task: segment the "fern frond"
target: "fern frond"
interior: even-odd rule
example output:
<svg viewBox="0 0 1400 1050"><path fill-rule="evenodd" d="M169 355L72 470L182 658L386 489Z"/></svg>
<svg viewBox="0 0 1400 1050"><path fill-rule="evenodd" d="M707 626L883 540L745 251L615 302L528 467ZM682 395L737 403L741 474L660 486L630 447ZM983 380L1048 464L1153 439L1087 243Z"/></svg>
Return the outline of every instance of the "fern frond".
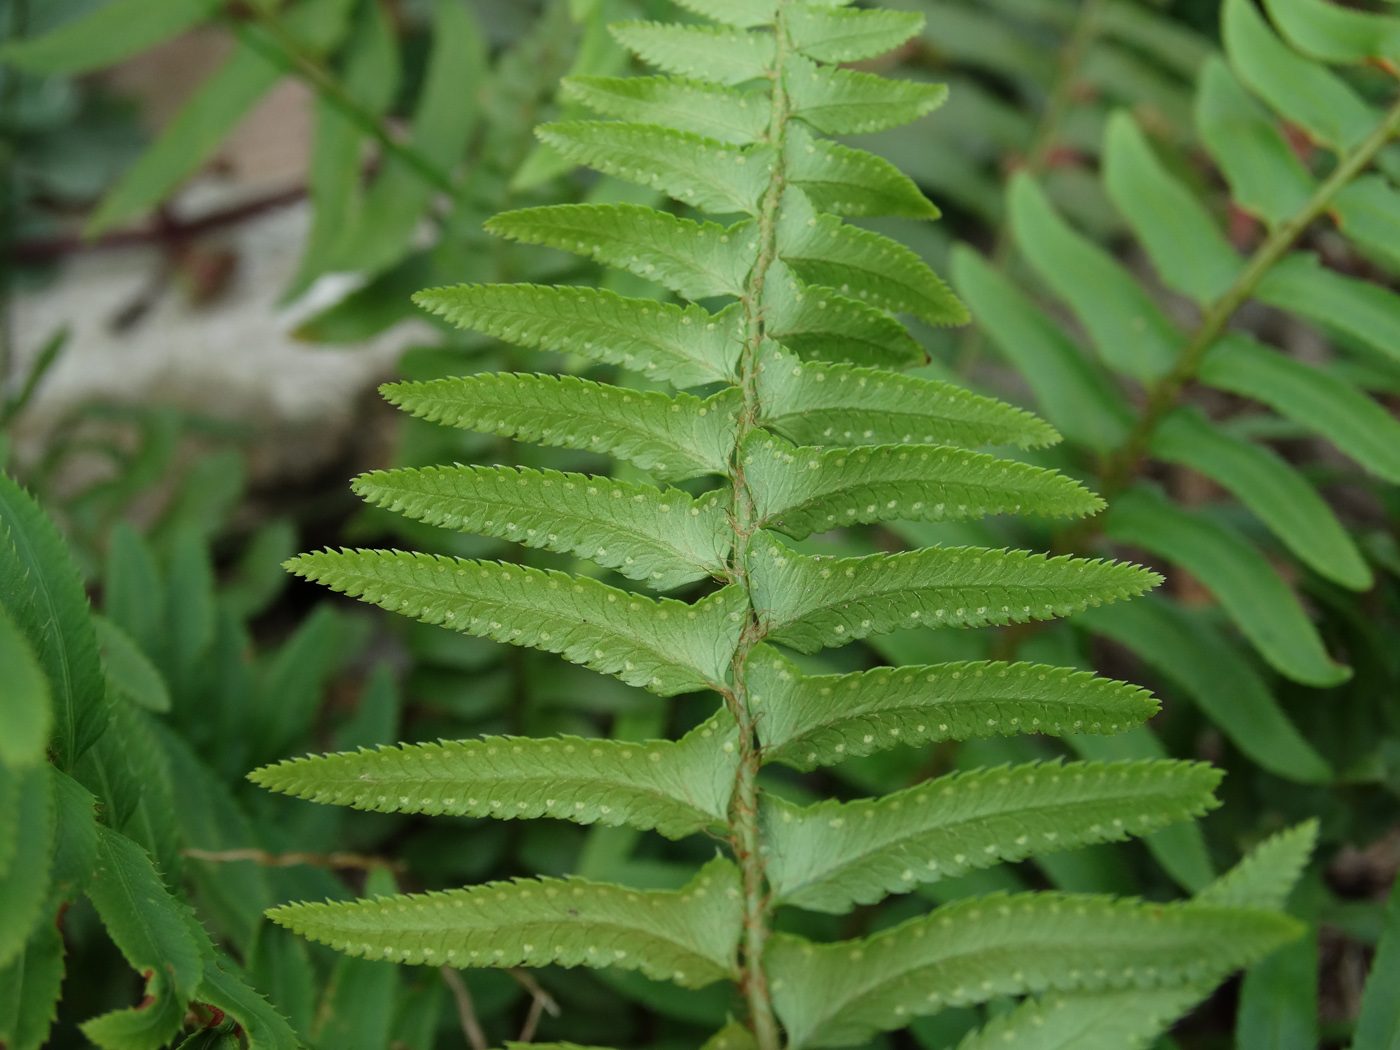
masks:
<svg viewBox="0 0 1400 1050"><path fill-rule="evenodd" d="M667 73L685 77L698 77L711 82L730 86L767 76L775 55L776 43L773 35L736 32L730 29L635 21L610 25L609 30L619 43L651 65Z"/></svg>
<svg viewBox="0 0 1400 1050"><path fill-rule="evenodd" d="M417 417L444 424L549 445L610 454L633 463L662 480L677 480L712 473L725 473L736 436L736 416L741 397L733 387L704 400L684 393L671 397L659 393L628 390L572 377L490 372L474 376L386 385L380 389L386 399Z"/></svg>
<svg viewBox="0 0 1400 1050"><path fill-rule="evenodd" d="M1055 444L1060 436L1046 423L1024 410L938 381L848 365L801 362L788 355L773 354L766 359L758 380L764 424L798 444L818 446L852 446L894 444L942 444L974 447L986 444L1013 444L1024 448Z"/></svg>
<svg viewBox="0 0 1400 1050"><path fill-rule="evenodd" d="M857 904L875 903L888 894L911 891L917 884L956 877L970 870L1050 852L1145 835L1167 824L1198 817L1218 804L1212 795L1223 774L1209 764L1151 760L1110 763L1033 764L952 774L879 799L845 803L831 801L804 808L766 796L764 824L771 851L766 870L775 895L782 902L824 912L844 913Z"/></svg>
<svg viewBox="0 0 1400 1050"><path fill-rule="evenodd" d="M821 132L837 135L875 132L908 123L936 109L947 99L947 85L887 80L875 75L838 67L822 66L798 56L791 56L784 74L784 84L794 115Z"/></svg>
<svg viewBox="0 0 1400 1050"><path fill-rule="evenodd" d="M760 524L799 539L846 525L889 520L933 521L974 519L990 514L1023 512L1055 516L1079 516L1097 513L1105 504L1072 478L1038 467L945 446L929 445L890 445L829 450L795 446L782 439L756 432L745 441L741 451Z"/></svg>
<svg viewBox="0 0 1400 1050"><path fill-rule="evenodd" d="M983 1002L995 996L1062 991L1214 985L1223 976L1296 937L1302 926L1294 919L1269 912L1043 893L979 898L958 902L863 940L818 945L790 935L774 934L766 954L776 1007L787 1028L791 1048L852 1045L947 1006Z"/></svg>
<svg viewBox="0 0 1400 1050"><path fill-rule="evenodd" d="M910 178L884 158L808 134L795 124L787 133L784 161L788 180L801 189L817 210L845 216L899 215L911 218L936 219L942 214Z"/></svg>
<svg viewBox="0 0 1400 1050"><path fill-rule="evenodd" d="M934 325L960 325L969 321L966 309L945 284L913 251L883 235L843 223L837 216L817 214L802 191L791 188L784 193L777 230L778 253L790 270L804 282L836 288L840 293L889 311L913 314Z"/></svg>
<svg viewBox="0 0 1400 1050"><path fill-rule="evenodd" d="M1212 907L1254 908L1281 911L1310 859L1317 842L1319 827L1315 818L1273 835L1257 846L1234 867L1201 891L1194 900L1196 904Z"/></svg>
<svg viewBox="0 0 1400 1050"><path fill-rule="evenodd" d="M924 364L928 357L901 324L883 312L828 288L801 283L779 259L771 267L764 286L763 303L768 333L803 359L882 368L901 369Z"/></svg>
<svg viewBox="0 0 1400 1050"><path fill-rule="evenodd" d="M627 825L677 839L724 822L734 782L737 726L723 711L679 741L652 740L640 744L568 737L546 739L499 737L392 747L294 759L253 771L248 778L262 787L312 801L374 811L514 819L547 816L587 824Z"/></svg>
<svg viewBox="0 0 1400 1050"><path fill-rule="evenodd" d="M634 122L662 125L741 146L761 141L768 129L770 116L768 97L759 91L739 91L702 82L661 76L625 78L574 76L561 81L564 95L603 115Z"/></svg>
<svg viewBox="0 0 1400 1050"><path fill-rule="evenodd" d="M835 63L850 62L874 57L898 48L923 29L925 19L919 14L899 11L835 9L794 4L785 23L791 45L809 58Z"/></svg>
<svg viewBox="0 0 1400 1050"><path fill-rule="evenodd" d="M682 7L711 20L739 28L749 28L773 24L779 0L676 0Z"/></svg>
<svg viewBox="0 0 1400 1050"><path fill-rule="evenodd" d="M292 558L285 566L295 574L389 610L465 633L557 653L570 660L665 696L722 684L744 624L745 599L741 588L730 586L692 605L669 599L654 599L609 587L592 579L514 565L393 551L328 550Z"/></svg>
<svg viewBox="0 0 1400 1050"><path fill-rule="evenodd" d="M805 771L894 746L1025 733L1115 733L1148 720L1160 707L1150 694L1140 687L1068 668L1023 663L1011 664L988 662L878 668L844 675L806 675L774 648L755 649L745 672L751 702L762 712L757 726L767 759Z"/></svg>
<svg viewBox="0 0 1400 1050"><path fill-rule="evenodd" d="M994 1019L958 1044L957 1050L1137 1050L1168 1029L1173 1022L1210 993L1209 986L1186 986L1077 994L1054 993L1024 1002L1019 1008Z"/></svg>
<svg viewBox="0 0 1400 1050"><path fill-rule="evenodd" d="M620 365L682 388L719 381L733 382L742 347L739 311L733 306L714 315L695 305L679 306L650 299L627 298L607 290L582 287L498 284L494 285L465 285L421 291L412 298L417 304L453 324L519 345L579 355L604 363Z"/></svg>
<svg viewBox="0 0 1400 1050"><path fill-rule="evenodd" d="M646 976L695 988L733 975L741 917L737 871L729 861L718 859L705 866L691 883L679 891L638 891L579 878L518 880L485 884L465 889L358 901L290 904L267 912L272 921L348 955L403 963L460 967L583 966L640 970Z"/></svg>
<svg viewBox="0 0 1400 1050"><path fill-rule="evenodd" d="M487 231L524 243L542 245L581 255L652 280L693 301L716 296L743 296L745 279L757 258L757 244L751 222L746 221L729 228L710 222L702 223L632 204L567 204L517 210L497 215L486 223Z"/></svg>
<svg viewBox="0 0 1400 1050"><path fill-rule="evenodd" d="M356 493L375 505L436 526L493 536L586 558L662 590L723 573L732 535L727 519L728 501L713 492L696 499L677 489L664 490L595 476L520 468L456 466L403 469L362 475L351 484Z"/></svg>
<svg viewBox="0 0 1400 1050"><path fill-rule="evenodd" d="M603 121L579 121L543 125L535 130L538 137L567 158L613 176L666 193L670 197L704 212L758 214L760 200L766 191L775 165L774 149L765 144L738 149L726 143L685 132L654 125Z"/></svg>
<svg viewBox="0 0 1400 1050"><path fill-rule="evenodd" d="M786 547L762 530L750 542L749 567L752 602L769 639L807 653L907 627L977 626L1053 618L1115 600L1139 595L1162 582L1158 575L1135 565L977 548L930 548L897 554L844 559L808 557Z"/></svg>

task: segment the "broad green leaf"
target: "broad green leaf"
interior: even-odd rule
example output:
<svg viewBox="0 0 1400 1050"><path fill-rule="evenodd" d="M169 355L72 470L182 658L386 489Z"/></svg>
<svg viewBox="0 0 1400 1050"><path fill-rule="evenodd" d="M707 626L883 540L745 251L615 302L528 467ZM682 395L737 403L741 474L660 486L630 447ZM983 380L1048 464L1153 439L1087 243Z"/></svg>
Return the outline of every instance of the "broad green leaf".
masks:
<svg viewBox="0 0 1400 1050"><path fill-rule="evenodd" d="M678 0L681 6L711 20L740 28L747 28L772 24L776 17L779 0Z"/></svg>
<svg viewBox="0 0 1400 1050"><path fill-rule="evenodd" d="M433 5L432 46L414 112L410 144L423 158L448 180L461 159L478 119L477 99L488 67L488 45L470 7L452 0L436 0ZM412 248L414 234L438 187L399 157L387 156L384 169L367 192L363 212L345 256L357 271L382 272L403 261Z"/></svg>
<svg viewBox="0 0 1400 1050"><path fill-rule="evenodd" d="M1164 283L1203 305L1214 301L1231 286L1244 264L1195 194L1165 169L1131 115L1120 109L1109 118L1104 147L1104 182L1110 198L1143 244Z"/></svg>
<svg viewBox="0 0 1400 1050"><path fill-rule="evenodd" d="M798 539L848 525L890 520L947 521L975 519L989 514L1020 513L1054 516L1082 516L1097 513L1105 504L1078 482L1064 474L993 456L939 445L892 445L830 449L794 446L783 439L755 432L742 445L745 476L760 524Z"/></svg>
<svg viewBox="0 0 1400 1050"><path fill-rule="evenodd" d="M640 970L645 976L696 988L733 975L741 922L738 872L730 862L719 858L704 867L690 884L678 891L637 891L584 879L520 879L443 892L340 903L292 904L270 911L272 921L348 955L407 963L461 967L584 966Z"/></svg>
<svg viewBox="0 0 1400 1050"><path fill-rule="evenodd" d="M1322 266L1316 255L1309 253L1294 253L1277 264L1260 281L1254 290L1257 298L1278 308L1348 333L1396 361L1400 361L1400 295L1375 283L1347 276Z"/></svg>
<svg viewBox="0 0 1400 1050"><path fill-rule="evenodd" d="M218 0L113 0L76 19L65 22L41 36L11 40L0 51L0 61L35 74L72 75L93 72L145 51L207 19L218 10Z"/></svg>
<svg viewBox="0 0 1400 1050"><path fill-rule="evenodd" d="M27 638L4 608L0 604L0 664L6 678L4 702L0 706L0 761L17 771L44 762L53 715L49 685Z"/></svg>
<svg viewBox="0 0 1400 1050"><path fill-rule="evenodd" d="M1243 753L1263 768L1287 779L1309 783L1326 783L1333 778L1333 770L1291 722L1254 668L1221 636L1216 625L1171 602L1150 598L1110 610L1088 610L1076 616L1076 622L1121 644L1170 681L1177 685Z"/></svg>
<svg viewBox="0 0 1400 1050"><path fill-rule="evenodd" d="M1366 591L1374 584L1372 573L1343 525L1309 482L1293 467L1270 449L1219 430L1194 409L1175 411L1161 422L1152 440L1151 452L1160 459L1188 466L1231 491L1272 530L1294 554L1324 577L1353 590Z"/></svg>
<svg viewBox="0 0 1400 1050"><path fill-rule="evenodd" d="M1385 914L1385 923L1362 1001L1352 1050L1394 1050L1400 1043L1400 997L1393 993L1400 984L1400 880L1391 891Z"/></svg>
<svg viewBox="0 0 1400 1050"><path fill-rule="evenodd" d="M50 890L49 880L55 841L56 822L53 792L49 771L43 764L23 770L1 774L14 778L15 806L13 813L13 848L9 852L8 862L0 871L0 968L6 967L22 953L35 925L39 921Z"/></svg>
<svg viewBox="0 0 1400 1050"><path fill-rule="evenodd" d="M110 683L121 693L133 702L146 709L157 712L169 712L171 705L170 692L163 677L128 634L105 616L94 614L92 619L101 651L103 669Z"/></svg>
<svg viewBox="0 0 1400 1050"><path fill-rule="evenodd" d="M1053 993L1023 1002L1017 1009L993 1019L958 1045L958 1050L1113 1050L1150 1045L1148 1041L1166 1031L1175 1020L1210 994L1210 986L1188 986L1088 993Z"/></svg>
<svg viewBox="0 0 1400 1050"><path fill-rule="evenodd" d="M166 600L164 604L167 616L163 665L176 697L192 693L192 683L196 681L214 640L217 615L216 583L210 547L206 538L189 525L181 525L171 539L166 578Z"/></svg>
<svg viewBox="0 0 1400 1050"><path fill-rule="evenodd" d="M947 85L890 80L871 74L839 67L821 66L797 56L789 56L782 76L792 113L819 131L835 135L874 132L908 123L932 111L947 99Z"/></svg>
<svg viewBox="0 0 1400 1050"><path fill-rule="evenodd" d="M249 1050L297 1050L303 1045L289 1024L247 981L231 959L219 953L204 961L202 979L196 994L198 1000L222 1011L237 1022L248 1041Z"/></svg>
<svg viewBox="0 0 1400 1050"><path fill-rule="evenodd" d="M967 301L976 322L1030 385L1047 419L1072 442L1103 453L1119 446L1131 427L1131 414L1113 385L1057 325L971 247L959 244L953 248L952 265L957 292Z"/></svg>
<svg viewBox="0 0 1400 1050"><path fill-rule="evenodd" d="M846 802L827 801L806 808L765 796L762 819L771 851L766 873L778 901L824 912L844 913L857 904L874 904L890 893L907 892L922 883L961 876L967 871L1040 854L1147 834L1167 824L1198 817L1218 804L1212 795L1223 774L1211 766L1170 761L1110 763L1032 764L952 774L879 799Z"/></svg>
<svg viewBox="0 0 1400 1050"><path fill-rule="evenodd" d="M1032 732L1054 734L1115 732L1150 718L1159 706L1142 688L1068 668L1026 663L961 663L876 669L843 675L805 675L775 649L754 649L745 674L750 701L763 711L757 726L766 761L777 761L805 771L904 743L910 745Z"/></svg>
<svg viewBox="0 0 1400 1050"><path fill-rule="evenodd" d="M8 1050L38 1050L47 1044L52 1024L56 1017L64 973L65 947L56 914L53 921L47 921L47 916L36 923L21 953L0 970L0 1044Z"/></svg>
<svg viewBox="0 0 1400 1050"><path fill-rule="evenodd" d="M775 260L764 282L763 305L767 334L803 359L898 370L927 363L927 355L900 323L883 311L829 289L801 283L780 260Z"/></svg>
<svg viewBox="0 0 1400 1050"><path fill-rule="evenodd" d="M1103 360L1117 371L1144 382L1153 381L1172 369L1183 337L1131 275L1106 251L1072 228L1059 215L1035 180L1022 172L1013 178L1009 196L1011 226L1020 249L1040 277L1069 306L1089 334Z"/></svg>
<svg viewBox="0 0 1400 1050"><path fill-rule="evenodd" d="M1274 835L1253 848L1244 859L1194 897L1193 904L1214 908L1245 908L1281 912L1308 862L1317 843L1319 826L1314 818Z"/></svg>
<svg viewBox="0 0 1400 1050"><path fill-rule="evenodd" d="M760 92L742 92L701 82L665 77L638 77L622 78L579 76L563 79L561 91L565 97L580 102L599 113L625 120L666 126L741 146L759 141L768 132L770 106L766 95Z"/></svg>
<svg viewBox="0 0 1400 1050"><path fill-rule="evenodd" d="M1263 346L1242 334L1231 334L1211 348L1202 365L1199 378L1209 385L1263 402L1291 420L1323 436L1370 471L1389 482L1400 484L1400 422L1378 403L1351 384L1330 373Z"/></svg>
<svg viewBox="0 0 1400 1050"><path fill-rule="evenodd" d="M433 289L415 294L414 302L458 327L467 328L519 345L575 354L610 364L617 364L682 388L719 381L734 382L743 345L742 310L737 303L715 315L695 305L679 306L650 299L625 298L605 289L515 284L495 284Z"/></svg>
<svg viewBox="0 0 1400 1050"><path fill-rule="evenodd" d="M1314 1050L1319 1044L1318 1021L1318 960L1317 931L1310 929L1301 939L1282 948L1251 966L1245 975L1240 990L1240 1000L1235 1029L1236 1050Z"/></svg>
<svg viewBox="0 0 1400 1050"><path fill-rule="evenodd" d="M851 62L875 57L896 49L921 32L924 26L924 17L917 13L883 10L857 10L826 7L818 5L793 4L788 6L784 23L790 45L809 58L835 63Z"/></svg>
<svg viewBox="0 0 1400 1050"><path fill-rule="evenodd" d="M913 314L933 325L959 325L969 320L965 308L931 269L910 249L877 233L843 223L837 216L816 214L806 196L797 190L788 190L783 197L776 234L778 255L793 273L803 282L832 287L842 294L892 312Z"/></svg>
<svg viewBox="0 0 1400 1050"><path fill-rule="evenodd" d="M1342 189L1332 201L1330 213L1342 231L1365 254L1391 269L1400 269L1400 194L1384 176L1368 175L1357 179Z"/></svg>
<svg viewBox="0 0 1400 1050"><path fill-rule="evenodd" d="M475 376L386 385L380 390L390 402L428 421L544 444L605 453L630 461L662 480L677 480L705 474L726 474L736 435L736 417L741 399L738 390L732 387L704 400L684 393L671 397L656 392L642 392L564 376L502 373L484 373Z"/></svg>
<svg viewBox="0 0 1400 1050"><path fill-rule="evenodd" d="M732 86L767 75L774 63L776 50L774 37L770 34L738 32L729 29L635 21L610 25L609 29L618 42L650 64L667 73L685 77L694 77L726 86Z"/></svg>
<svg viewBox="0 0 1400 1050"><path fill-rule="evenodd" d="M568 159L637 184L663 192L678 201L704 212L756 214L776 164L775 150L766 144L742 148L695 134L647 124L635 124L612 121L575 121L542 125L535 130L538 137Z"/></svg>
<svg viewBox="0 0 1400 1050"><path fill-rule="evenodd" d="M1283 36L1299 51L1326 62L1336 64L1360 64L1376 59L1393 66L1400 58L1400 20L1391 15L1356 10L1325 0L1264 0L1265 8Z"/></svg>
<svg viewBox="0 0 1400 1050"><path fill-rule="evenodd" d="M795 122L787 128L784 158L786 178L800 188L818 211L847 216L897 215L911 218L936 219L941 213L911 179L889 161L873 154L809 135Z"/></svg>
<svg viewBox="0 0 1400 1050"><path fill-rule="evenodd" d="M733 531L728 519L730 501L726 493L716 490L696 499L677 489L667 490L594 476L519 468L455 466L406 469L363 475L352 484L357 494L376 505L437 526L505 538L529 546L573 553L662 590L723 574Z"/></svg>
<svg viewBox="0 0 1400 1050"><path fill-rule="evenodd" d="M1214 56L1204 67L1196 100L1195 121L1202 140L1229 184L1234 204L1275 226L1302 210L1317 187L1314 179L1286 141L1274 117L1245 90L1224 60Z"/></svg>
<svg viewBox="0 0 1400 1050"><path fill-rule="evenodd" d="M334 670L341 630L340 618L331 606L323 604L315 608L269 660L258 691L248 708L249 735L259 757L279 756L311 731L322 702L327 682Z"/></svg>
<svg viewBox="0 0 1400 1050"><path fill-rule="evenodd" d="M1267 912L1044 893L976 898L952 904L862 940L815 944L785 933L772 936L765 958L776 1006L794 1048L851 1045L945 1007L985 1001L994 996L1059 991L1107 991L1115 987L1150 988L1210 984L1297 936L1301 926L1289 917Z"/></svg>
<svg viewBox="0 0 1400 1050"><path fill-rule="evenodd" d="M1262 554L1232 529L1178 507L1153 488L1140 486L1118 497L1105 518L1105 531L1110 538L1145 548L1182 566L1210 590L1269 664L1290 679L1319 687L1335 685L1350 678L1351 670L1333 661L1300 603Z"/></svg>
<svg viewBox="0 0 1400 1050"><path fill-rule="evenodd" d="M74 779L50 766L55 815L55 836L52 868L49 874L50 899L59 899L71 902L87 889L96 866L98 826L96 819L96 798Z"/></svg>
<svg viewBox="0 0 1400 1050"><path fill-rule="evenodd" d="M931 548L899 554L840 559L808 557L783 546L767 532L758 531L751 542L749 553L750 592L767 637L806 653L907 627L963 627L1046 619L1067 615L1090 606L1139 595L1160 583L1160 576L1134 565L977 548Z"/></svg>
<svg viewBox="0 0 1400 1050"><path fill-rule="evenodd" d="M259 27L243 27L243 38L228 59L200 87L151 146L109 191L84 227L88 236L98 236L138 217L162 201L203 164L256 103L281 77L284 71L267 53L274 46Z"/></svg>
<svg viewBox="0 0 1400 1050"><path fill-rule="evenodd" d="M729 715L718 715L677 741L654 740L639 743L571 738L490 737L307 757L256 770L248 777L262 787L312 801L374 811L515 819L548 816L584 824L628 825L677 839L725 822L737 766L736 729Z"/></svg>
<svg viewBox="0 0 1400 1050"><path fill-rule="evenodd" d="M1229 61L1239 79L1283 118L1301 127L1314 141L1338 151L1350 149L1366 137L1378 122L1378 117L1351 87L1328 69L1294 52L1275 35L1251 0L1225 0L1222 11L1222 34Z"/></svg>
<svg viewBox="0 0 1400 1050"><path fill-rule="evenodd" d="M186 1006L201 982L204 968L200 939L205 936L187 907L169 894L144 851L126 837L106 827L98 827L98 868L87 892L101 920L128 964L146 978L146 999L140 1007L113 1011L83 1023L82 1032L92 1041L111 1050L155 1050L166 1043L182 1025Z"/></svg>
<svg viewBox="0 0 1400 1050"><path fill-rule="evenodd" d="M149 657L153 657L163 649L166 619L165 610L165 591L150 547L138 532L125 521L118 521L111 531L103 575L104 592L103 597L104 613L115 625L132 637Z"/></svg>
<svg viewBox="0 0 1400 1050"><path fill-rule="evenodd" d="M608 587L589 578L495 562L483 562L395 551L327 551L294 558L287 566L294 573L381 607L469 634L558 653L571 661L667 696L723 683L745 621L741 589L728 587L692 605L670 599L654 599Z"/></svg>
<svg viewBox="0 0 1400 1050"><path fill-rule="evenodd" d="M692 300L724 295L743 296L745 280L757 256L757 243L751 222L745 221L727 229L713 222L698 223L647 207L630 204L569 204L524 209L498 214L485 224L488 231L515 240L573 252L656 282Z"/></svg>
<svg viewBox="0 0 1400 1050"><path fill-rule="evenodd" d="M817 446L862 446L876 444L939 444L975 447L986 444L1014 444L1024 448L1054 444L1059 438L1052 428L1028 412L940 381L839 364L803 363L779 352L765 353L759 376L759 396L764 414L763 423L796 443Z"/></svg>
<svg viewBox="0 0 1400 1050"><path fill-rule="evenodd" d="M47 681L52 705L52 723L48 749L55 764L64 771L70 770L79 756L100 736L106 723L107 705L97 643L79 573L60 534L32 497L6 476L0 476L0 605L23 634Z"/></svg>

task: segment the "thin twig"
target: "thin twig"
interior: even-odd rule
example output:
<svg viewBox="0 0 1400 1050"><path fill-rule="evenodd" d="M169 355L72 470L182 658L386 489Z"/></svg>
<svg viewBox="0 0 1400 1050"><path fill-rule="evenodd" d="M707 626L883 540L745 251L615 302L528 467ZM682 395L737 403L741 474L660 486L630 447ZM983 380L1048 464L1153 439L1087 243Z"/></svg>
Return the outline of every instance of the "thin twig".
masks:
<svg viewBox="0 0 1400 1050"><path fill-rule="evenodd" d="M282 854L273 854L260 849L251 848L214 851L188 848L181 851L182 857L214 863L250 861L269 867L309 866L332 869L383 870L401 874L406 869L402 862L377 857L348 853L327 854L303 852L293 852Z"/></svg>
<svg viewBox="0 0 1400 1050"><path fill-rule="evenodd" d="M489 1044L475 1014L473 1000L463 979L455 970L448 966L441 966L440 971L444 981L448 986L454 997L461 1026L471 1050L488 1050Z"/></svg>
<svg viewBox="0 0 1400 1050"><path fill-rule="evenodd" d="M518 1037L518 1042L528 1043L533 1040L540 1018L543 1012L543 999L533 998L525 1021Z"/></svg>
<svg viewBox="0 0 1400 1050"><path fill-rule="evenodd" d="M523 986L551 1017L560 1017L561 1009L548 991L543 988L527 970L518 967L509 969L507 973Z"/></svg>

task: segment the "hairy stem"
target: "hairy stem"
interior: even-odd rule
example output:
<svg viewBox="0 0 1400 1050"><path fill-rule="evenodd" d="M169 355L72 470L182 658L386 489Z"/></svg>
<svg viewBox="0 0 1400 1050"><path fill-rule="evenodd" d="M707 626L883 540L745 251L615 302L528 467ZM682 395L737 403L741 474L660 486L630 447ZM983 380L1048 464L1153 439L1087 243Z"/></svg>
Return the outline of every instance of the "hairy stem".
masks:
<svg viewBox="0 0 1400 1050"><path fill-rule="evenodd" d="M272 10L260 3L248 7L255 21L275 46L244 25L238 26L237 34L240 40L300 79L377 141L386 154L398 158L431 186L455 198L459 192L451 178L415 147L396 138L383 121L361 103L321 61L305 51Z"/></svg>
<svg viewBox="0 0 1400 1050"><path fill-rule="evenodd" d="M1148 452L1159 423L1177 404L1184 387L1194 379L1207 351L1218 340L1239 308L1252 296L1260 281L1294 245L1307 228L1326 211L1337 194L1361 174L1400 129L1400 102L1395 104L1365 140L1347 155L1299 211L1277 227L1258 248L1229 288L1205 309L1201 321L1182 348L1172 369L1148 389L1145 408L1119 449L1109 457L1101 478L1100 493L1107 501L1131 484ZM1056 545L1060 551L1080 548L1102 530L1101 514L1066 531Z"/></svg>
<svg viewBox="0 0 1400 1050"><path fill-rule="evenodd" d="M770 911L759 832L757 775L761 764L754 717L748 705L745 677L749 653L762 639L762 627L754 611L732 660L732 693L727 699L740 728L740 754L730 818L730 842L741 869L744 900L743 989L750 1008L750 1018L759 1050L778 1050L781 1042L763 966L763 952L769 929ZM752 498L745 479L741 450L745 437L759 425L760 411L757 389L760 352L765 335L762 303L764 286L777 254L777 223L786 182L783 149L790 107L782 81L787 43L782 4L776 26L776 57L772 72L772 116L768 135L778 158L757 218L759 251L742 300L746 323L745 346L741 358L739 379L743 400L731 470L733 497L731 521L735 534L733 565L734 577L747 585L748 546L756 528Z"/></svg>
<svg viewBox="0 0 1400 1050"><path fill-rule="evenodd" d="M1089 49L1097 38L1101 16L1106 0L1082 0L1068 35L1057 56L1056 76L1046 103L1034 130L1029 151L1019 169L1037 176L1045 171L1063 131L1065 121L1073 105L1075 89L1079 81L1079 70ZM974 367L982 351L984 338L979 325L969 327L962 342L957 363L958 374L965 375ZM994 268L1000 271L1010 262L1014 246L1009 224L1004 222L998 229L990 258Z"/></svg>

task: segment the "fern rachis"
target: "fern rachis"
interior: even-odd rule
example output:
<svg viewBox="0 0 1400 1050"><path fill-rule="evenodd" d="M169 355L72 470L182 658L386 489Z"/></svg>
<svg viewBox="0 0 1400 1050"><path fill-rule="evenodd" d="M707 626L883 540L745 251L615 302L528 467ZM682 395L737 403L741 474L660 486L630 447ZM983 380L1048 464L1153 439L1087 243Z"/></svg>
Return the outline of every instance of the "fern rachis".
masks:
<svg viewBox="0 0 1400 1050"><path fill-rule="evenodd" d="M1170 952L1170 981L1204 988L1291 935L1291 923L1266 911L1197 911L1044 897L986 903L1003 922L991 931L976 904L922 918L887 935L824 947L771 929L779 900L832 912L996 860L1142 833L1210 808L1215 775L1186 763L1025 767L933 782L881 800L800 807L770 798L759 786L760 767L775 760L805 769L896 744L1021 732L1114 732L1141 723L1155 707L1141 690L1051 668L986 663L804 676L773 644L808 653L909 626L966 626L1050 618L1144 592L1159 578L1136 566L966 547L838 559L812 557L783 542L851 524L897 519L953 520L1003 512L1083 516L1102 505L1071 478L967 449L991 443L1043 446L1058 436L1026 412L885 367L914 362L893 310L937 324L962 324L967 314L938 276L902 245L842 222L839 214L937 214L914 185L888 165L815 136L887 127L937 107L942 88L889 81L829 64L895 47L920 29L922 19L823 0L685 0L718 27L633 23L615 29L618 39L670 76L573 83L575 97L621 122L552 125L542 137L570 157L669 194L681 204L744 216L724 226L635 205L561 205L502 214L489 228L514 240L566 249L657 282L689 300L728 297L723 309L652 303L588 289L474 286L423 293L424 307L499 338L632 367L677 386L674 396L569 377L500 374L386 387L388 398L412 413L452 425L625 459L663 483L718 478L702 497L638 482L512 468L454 467L369 475L356 483L365 498L418 519L575 555L664 589L713 580L713 594L657 599L564 572L387 551L325 551L293 560L293 571L394 611L499 641L545 649L663 696L710 688L723 710L679 743L495 739L296 760L256 772L259 784L305 797L372 809L625 823L675 836L716 828L729 848L681 892L650 894L576 880L495 884L444 894L279 908L276 921L349 953L453 966L619 965L691 986L728 976L747 1000L746 1038L761 1049L833 1045L992 994L1154 987L1144 959ZM1040 967L1087 930L1113 953L1113 973L1003 974L1004 951L1023 951ZM814 1001L838 958L849 992ZM987 977L973 988L953 981L958 957ZM901 964L887 949L928 935ZM705 399L679 388L723 383Z"/></svg>

